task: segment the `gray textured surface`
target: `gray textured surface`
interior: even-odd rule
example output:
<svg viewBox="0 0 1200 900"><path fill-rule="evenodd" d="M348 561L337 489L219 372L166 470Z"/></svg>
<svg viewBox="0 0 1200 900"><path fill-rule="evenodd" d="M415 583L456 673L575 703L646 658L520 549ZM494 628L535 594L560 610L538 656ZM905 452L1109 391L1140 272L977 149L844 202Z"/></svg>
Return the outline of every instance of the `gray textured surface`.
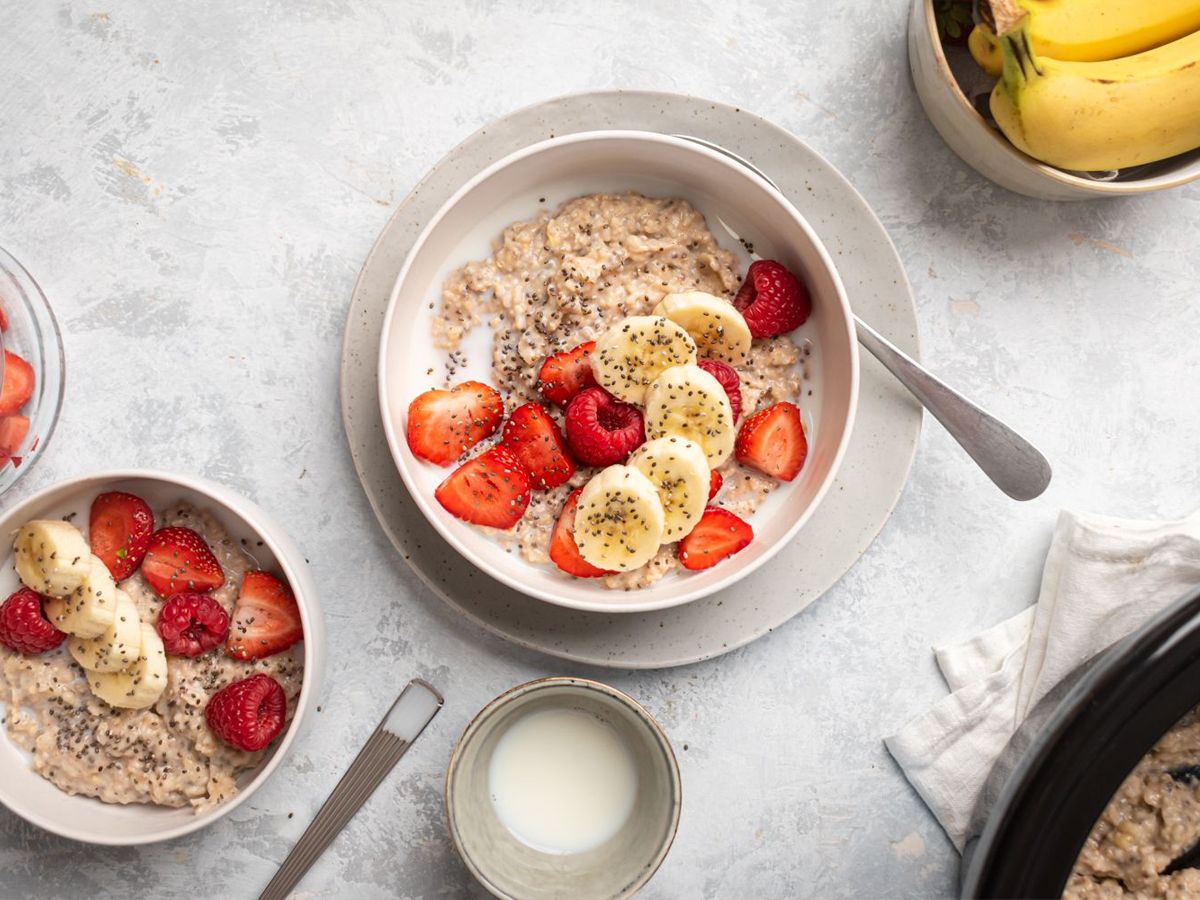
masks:
<svg viewBox="0 0 1200 900"><path fill-rule="evenodd" d="M934 425L925 429L913 479L892 522L857 568L824 599L771 636L713 662L661 673L599 674L657 712L680 752L686 796L679 841L646 897L925 896L952 892L957 864L949 845L889 760L878 738L943 694L928 646L993 622L1030 601L1056 508L1066 506L1133 516L1176 516L1200 504L1196 278L1200 271L1200 187L1112 204L1058 206L1009 195L981 180L945 148L922 116L907 79L901 0L866 14L854 3L598 3L577 12L535 1L460 4L299 0L253 4L24 4L8 10L0 71L0 238L40 279L65 328L70 382L60 431L20 496L70 473L138 464L202 473L244 491L278 515L309 554L324 592L333 646L326 699L313 731L252 803L204 834L146 850L95 850L52 839L0 811L0 895L241 896L258 891L404 680L421 672L447 691L448 707L301 888L301 896L462 896L474 892L445 839L439 780L450 745L473 711L504 687L563 666L502 644L457 621L411 577L377 529L344 451L335 386L341 326L357 269L393 205L444 150L496 113L558 92L620 86L692 92L743 105L792 128L843 170L881 214L906 260L919 302L927 362L1033 436L1056 465L1057 480L1043 499L1021 507L1000 496Z"/></svg>

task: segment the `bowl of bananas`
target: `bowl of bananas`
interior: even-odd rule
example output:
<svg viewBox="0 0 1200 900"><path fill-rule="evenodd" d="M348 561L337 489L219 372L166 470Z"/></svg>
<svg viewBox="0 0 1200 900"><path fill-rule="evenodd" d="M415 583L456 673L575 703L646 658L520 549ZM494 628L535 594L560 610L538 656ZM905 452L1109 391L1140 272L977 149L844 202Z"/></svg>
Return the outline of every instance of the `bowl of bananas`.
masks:
<svg viewBox="0 0 1200 900"><path fill-rule="evenodd" d="M913 0L908 30L909 58L914 85L931 122L954 151L981 174L1011 190L1041 199L1076 200L1123 196L1172 188L1200 179L1200 0L976 0Z"/></svg>

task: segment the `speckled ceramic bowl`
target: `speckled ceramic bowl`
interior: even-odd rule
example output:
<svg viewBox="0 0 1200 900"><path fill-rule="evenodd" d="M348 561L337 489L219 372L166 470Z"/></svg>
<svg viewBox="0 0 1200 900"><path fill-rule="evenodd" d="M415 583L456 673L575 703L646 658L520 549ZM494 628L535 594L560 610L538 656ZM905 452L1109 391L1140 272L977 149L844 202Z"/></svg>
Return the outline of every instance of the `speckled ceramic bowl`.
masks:
<svg viewBox="0 0 1200 900"><path fill-rule="evenodd" d="M560 606L595 612L641 612L683 605L731 585L764 564L800 531L827 493L837 473L850 438L858 402L859 360L852 315L840 275L817 234L791 203L770 184L731 157L690 140L641 131L598 131L573 134L534 144L487 167L451 196L423 229L395 282L381 333L377 384L386 440L400 477L425 518L469 563L520 592ZM504 227L584 194L632 190L653 196L686 198L702 213L718 241L738 258L743 274L751 259L741 240L763 257L776 259L805 278L813 303L813 314L794 334L797 343L807 343L805 395L801 404L809 446L805 467L793 482L780 484L750 518L756 537L743 551L703 571L677 570L638 590L608 590L595 579L571 578L551 564L530 563L483 530L452 517L434 498L435 488L451 471L416 458L404 438L408 404L421 393L439 385L448 358L432 342L432 324L442 286L450 273L471 260L485 258ZM465 340L466 365L458 364L455 379L491 382L491 353L476 340L488 330L480 327Z"/></svg>
<svg viewBox="0 0 1200 900"><path fill-rule="evenodd" d="M1200 179L1200 151L1184 154L1151 166L1141 167L1138 174L1109 181L1100 181L1041 163L1016 148L979 113L964 94L947 59L937 28L933 10L933 0L912 0L908 30L909 63L918 96L931 122L949 146L966 162L987 178L1015 192L1042 199L1061 200L1081 200L1134 195L1176 187Z"/></svg>
<svg viewBox="0 0 1200 900"><path fill-rule="evenodd" d="M491 894L505 900L552 900L569 896L573 900L615 900L632 896L650 880L668 853L678 827L681 809L681 786L678 765L667 738L653 717L629 696L609 686L586 679L561 677L540 679L514 688L491 701L469 724L452 753L446 779L445 800L451 837L467 868ZM548 709L577 709L595 716L615 730L632 754L638 778L637 800L629 819L617 834L601 846L587 852L565 855L544 853L519 841L501 823L490 800L489 770L492 754L505 731L523 716Z"/></svg>
<svg viewBox="0 0 1200 900"><path fill-rule="evenodd" d="M7 540L24 522L37 518L59 518L72 513L85 523L94 496L107 490L125 490L144 498L155 511L179 499L213 511L233 539L246 541L258 566L282 574L297 598L305 634L303 645L304 673L295 714L260 765L238 776L239 794L199 816L189 808L174 809L143 804L113 805L93 798L68 794L32 770L28 755L0 727L0 803L33 824L69 839L104 845L137 845L172 839L205 828L246 802L280 764L316 705L324 671L325 631L316 586L302 552L273 518L255 504L224 487L202 479L143 470L126 470L81 477L54 485L25 500L0 518L0 534ZM12 548L6 543L0 555L0 598L9 596L19 585L12 563Z"/></svg>
<svg viewBox="0 0 1200 900"><path fill-rule="evenodd" d="M49 304L39 285L25 268L4 249L0 247L0 305L6 326L0 336L0 346L26 360L33 369L35 380L34 394L17 414L28 419L28 429L12 454L0 456L0 495L6 491L28 471L46 448L58 419L64 393L64 357L60 334Z"/></svg>

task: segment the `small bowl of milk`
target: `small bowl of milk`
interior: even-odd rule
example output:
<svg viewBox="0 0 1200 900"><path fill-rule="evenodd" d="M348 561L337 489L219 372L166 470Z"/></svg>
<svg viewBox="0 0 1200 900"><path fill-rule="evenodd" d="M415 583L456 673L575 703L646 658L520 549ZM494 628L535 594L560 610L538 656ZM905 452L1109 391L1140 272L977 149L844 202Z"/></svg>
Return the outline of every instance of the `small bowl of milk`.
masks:
<svg viewBox="0 0 1200 900"><path fill-rule="evenodd" d="M469 870L495 897L517 900L570 897L582 900L632 897L651 878L666 856L676 833L682 805L678 764L665 734L650 714L633 699L612 687L587 679L558 677L541 679L513 688L490 702L468 725L452 754L446 781L446 803L451 837Z"/></svg>

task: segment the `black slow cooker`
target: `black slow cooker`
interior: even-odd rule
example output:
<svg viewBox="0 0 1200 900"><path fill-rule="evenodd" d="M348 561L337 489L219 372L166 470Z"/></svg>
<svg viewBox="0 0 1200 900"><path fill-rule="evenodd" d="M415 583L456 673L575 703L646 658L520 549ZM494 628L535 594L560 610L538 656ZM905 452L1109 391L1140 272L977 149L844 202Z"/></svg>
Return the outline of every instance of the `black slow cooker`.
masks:
<svg viewBox="0 0 1200 900"><path fill-rule="evenodd" d="M982 795L980 816L987 815L980 836L964 852L962 896L976 898L1060 898L1083 844L1099 816L1124 779L1165 732L1200 701L1200 596L1199 592L1174 603L1137 631L1094 659L1039 703L997 762Z"/></svg>

